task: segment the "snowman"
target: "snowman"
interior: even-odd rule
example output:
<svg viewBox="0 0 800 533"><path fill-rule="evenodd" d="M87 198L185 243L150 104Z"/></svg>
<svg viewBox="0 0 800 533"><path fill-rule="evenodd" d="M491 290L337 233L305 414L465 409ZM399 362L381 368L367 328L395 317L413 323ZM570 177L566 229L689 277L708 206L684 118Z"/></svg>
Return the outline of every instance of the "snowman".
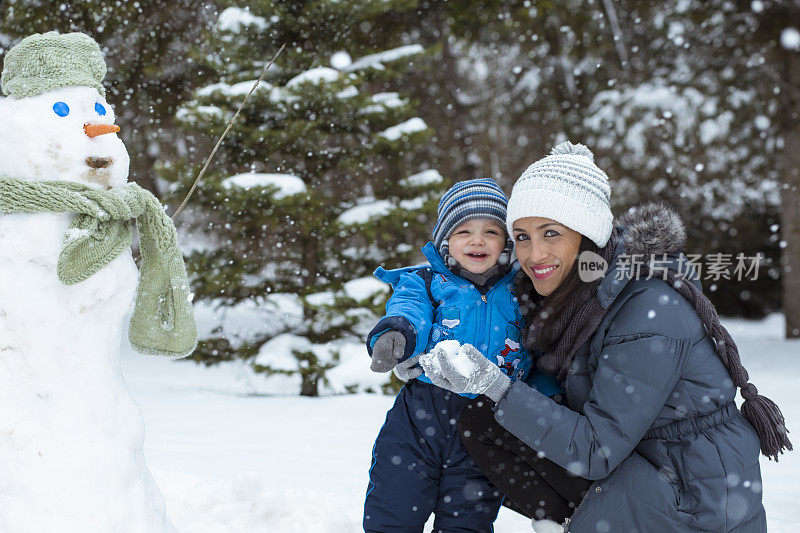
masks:
<svg viewBox="0 0 800 533"><path fill-rule="evenodd" d="M153 299L140 286L140 276L125 238L131 215L116 226L97 224L111 215L91 201L125 210L137 186L127 183L129 156L117 133L114 111L105 99L102 81L107 67L97 42L82 33L30 35L5 56L0 103L0 350L0 531L6 533L39 532L159 533L175 530L166 517L164 500L145 463L142 449L144 432L142 416L127 390L120 368L122 334L134 300ZM86 271L84 259L103 248L102 230L111 228L108 234L119 239L114 252ZM79 244L79 259L63 257L67 243ZM191 352L196 341L196 337L170 356L181 356ZM81 208L88 226L75 227ZM171 283L176 291L187 290L184 281ZM190 302L177 311L185 318ZM163 295L155 305L164 310ZM143 338L158 337L145 332Z"/></svg>

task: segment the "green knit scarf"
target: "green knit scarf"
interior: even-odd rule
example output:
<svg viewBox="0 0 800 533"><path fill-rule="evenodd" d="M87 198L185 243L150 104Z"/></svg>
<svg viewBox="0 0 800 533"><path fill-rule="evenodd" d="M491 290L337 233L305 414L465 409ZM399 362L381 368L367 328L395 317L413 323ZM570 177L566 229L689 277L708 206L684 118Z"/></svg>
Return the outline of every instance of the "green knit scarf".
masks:
<svg viewBox="0 0 800 533"><path fill-rule="evenodd" d="M188 356L196 347L197 335L185 266L177 241L176 229L156 197L136 184L130 183L104 191L74 182L60 181L28 182L11 178L0 178L0 213L72 212L78 214L66 235L57 266L59 280L68 286L86 280L130 247L132 242L132 218L136 219L140 238L141 268L136 300L130 323L129 338L133 347L140 353L178 357Z"/></svg>

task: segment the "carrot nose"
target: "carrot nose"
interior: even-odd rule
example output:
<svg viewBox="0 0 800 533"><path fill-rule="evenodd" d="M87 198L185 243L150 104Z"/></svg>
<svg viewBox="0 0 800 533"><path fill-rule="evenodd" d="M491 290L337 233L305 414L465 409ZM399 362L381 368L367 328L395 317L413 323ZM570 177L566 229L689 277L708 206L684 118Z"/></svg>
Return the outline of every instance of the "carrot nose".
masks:
<svg viewBox="0 0 800 533"><path fill-rule="evenodd" d="M101 135L109 133L114 133L119 131L120 127L116 125L112 124L97 124L89 123L84 125L84 130L87 136L91 138Z"/></svg>

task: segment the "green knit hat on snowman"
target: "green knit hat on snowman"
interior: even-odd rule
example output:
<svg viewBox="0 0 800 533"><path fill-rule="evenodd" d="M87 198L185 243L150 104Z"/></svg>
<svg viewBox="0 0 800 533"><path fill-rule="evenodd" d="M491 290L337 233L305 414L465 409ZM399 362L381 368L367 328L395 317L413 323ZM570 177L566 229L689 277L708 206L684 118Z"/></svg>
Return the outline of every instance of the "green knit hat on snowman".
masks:
<svg viewBox="0 0 800 533"><path fill-rule="evenodd" d="M98 44L90 37L82 33L74 33L60 34L54 31L45 33L28 36L10 50L5 56L0 85L3 93L18 99L35 96L55 89L74 86L95 88L105 97L105 91L102 82L107 70L103 54Z"/></svg>

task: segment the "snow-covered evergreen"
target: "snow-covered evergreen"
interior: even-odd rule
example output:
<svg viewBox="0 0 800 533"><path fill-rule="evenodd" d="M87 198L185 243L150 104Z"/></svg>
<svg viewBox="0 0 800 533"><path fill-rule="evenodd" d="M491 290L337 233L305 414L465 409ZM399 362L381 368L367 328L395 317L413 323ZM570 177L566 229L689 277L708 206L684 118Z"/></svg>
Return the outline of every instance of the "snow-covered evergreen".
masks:
<svg viewBox="0 0 800 533"><path fill-rule="evenodd" d="M362 282L379 265L395 266L409 261L430 233L430 215L444 182L439 173L416 160L417 147L433 132L422 118L414 116L412 103L399 90L397 79L423 50L419 45L401 45L376 52L366 28L381 11L357 10L332 2L294 6L266 0L223 10L213 35L220 49L208 62L221 79L197 91L193 100L185 103L177 115L187 133L212 138L220 133L263 69L261 53L274 52L281 38L306 32L315 39L298 44L279 57L258 89L253 93L191 204L187 235L204 234L202 246L189 259L201 310L204 340L194 358L207 362L241 358L282 383L295 383L298 392L310 396L331 388L340 392L382 389L389 377L362 379L358 371L349 382L333 370L342 365L353 367L347 360L372 326L389 290L381 284ZM162 176L174 183L176 198L185 191L195 168L179 164L166 164ZM314 20L343 17L346 12L350 18L345 33L327 34L314 27Z"/></svg>

